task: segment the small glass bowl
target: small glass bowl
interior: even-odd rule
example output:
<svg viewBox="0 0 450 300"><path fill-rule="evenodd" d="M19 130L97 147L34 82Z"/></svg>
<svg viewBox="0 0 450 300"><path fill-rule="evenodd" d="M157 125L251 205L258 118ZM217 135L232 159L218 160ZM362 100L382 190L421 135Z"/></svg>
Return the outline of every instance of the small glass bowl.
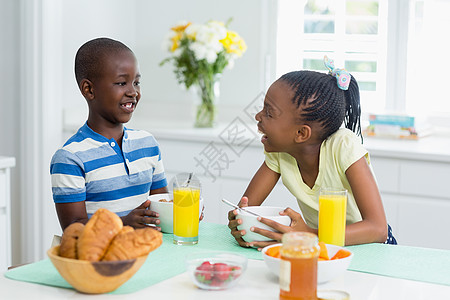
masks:
<svg viewBox="0 0 450 300"><path fill-rule="evenodd" d="M188 255L186 259L186 267L190 277L196 286L202 289L209 290L220 290L229 288L233 286L239 281L246 269L248 260L246 257L228 252L200 252Z"/></svg>

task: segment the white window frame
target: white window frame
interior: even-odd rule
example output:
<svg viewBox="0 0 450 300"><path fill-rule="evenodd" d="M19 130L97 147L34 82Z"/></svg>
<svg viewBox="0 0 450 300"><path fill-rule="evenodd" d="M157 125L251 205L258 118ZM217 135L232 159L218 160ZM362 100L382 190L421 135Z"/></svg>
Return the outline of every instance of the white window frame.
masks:
<svg viewBox="0 0 450 300"><path fill-rule="evenodd" d="M376 91L369 91L361 90L361 97L367 101L376 101L382 97L385 102L386 84L385 78L386 74L387 38L387 0L379 0L379 11L380 17L362 16L352 16L346 15L346 0L340 0L334 1L334 15L305 15L298 12L303 12L307 1L289 1L278 1L279 16L286 16L278 19L278 32L292 32L291 28L298 28L299 34L277 34L277 58L284 57L298 57L299 59L291 64L291 60L277 59L277 77L287 72L304 68L303 59L312 59L323 60L324 53L334 60L337 67L344 66L345 61L377 61L377 72L351 72L359 82L376 82ZM371 19L378 22L378 34L371 35L346 34L346 22L356 20L370 21ZM329 20L334 22L335 33L325 34L304 33L304 23L308 20ZM349 50L361 51L359 53L348 54ZM319 49L322 51L316 52L307 50Z"/></svg>
<svg viewBox="0 0 450 300"><path fill-rule="evenodd" d="M379 45L379 47L386 46L386 61L377 65L377 67L381 67L385 66L385 69L377 69L377 76L384 76L386 80L377 80L377 86L378 94L385 97L385 107L381 112L406 114L407 102L406 96L408 63L408 40L410 25L410 16L414 15L414 0L379 0L380 11L383 11L387 6L387 22L385 27L381 26L378 28L380 33L384 32L388 36L385 45ZM287 26L298 28L303 32L304 20L303 14L297 13L303 11L306 0L283 0L278 2L279 15L287 11L286 18L278 18L277 23L279 28L277 32ZM298 49L302 49L303 42L301 35L295 36L281 36L277 33L277 57L280 55L295 57ZM279 61L277 60L276 70L277 76L288 71L297 70L303 68L303 59L297 54L298 60L292 60L292 66L285 66L279 65ZM450 121L449 114L433 115L428 114L428 121L433 125L449 127ZM339 45L337 46L334 58L336 66L342 66L346 59L340 54ZM357 73L353 73L359 82L367 80L369 74ZM368 111L363 108L363 119L367 119L367 114L380 111ZM336 5L336 9L344 9L343 5ZM316 58L321 58L322 54L318 54ZM286 49L286 45L290 45L290 49ZM340 26L337 21L334 26ZM360 94L363 98L364 91ZM383 83L380 87L379 83Z"/></svg>
<svg viewBox="0 0 450 300"><path fill-rule="evenodd" d="M406 91L407 69L408 28L410 11L410 0L389 0L388 17L388 35L386 85L386 110L396 112L404 112L406 107Z"/></svg>

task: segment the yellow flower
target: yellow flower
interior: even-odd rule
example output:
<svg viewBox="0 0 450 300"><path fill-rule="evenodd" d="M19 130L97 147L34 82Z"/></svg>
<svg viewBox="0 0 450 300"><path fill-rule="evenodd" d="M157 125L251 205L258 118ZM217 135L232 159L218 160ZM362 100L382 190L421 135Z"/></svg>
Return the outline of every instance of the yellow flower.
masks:
<svg viewBox="0 0 450 300"><path fill-rule="evenodd" d="M231 19L225 23L213 20L205 23L194 23L182 21L171 27L162 44L163 49L170 52L170 56L161 61L160 65L170 62L174 63L176 79L188 88L193 85L197 85L206 80L210 80L210 75L221 74L227 68L231 69L234 64L235 59L243 55L247 48L244 40L234 31L226 29Z"/></svg>
<svg viewBox="0 0 450 300"><path fill-rule="evenodd" d="M171 38L172 44L171 48L170 49L171 52L174 52L179 46L179 41L181 40L182 36L182 34L178 33Z"/></svg>
<svg viewBox="0 0 450 300"><path fill-rule="evenodd" d="M189 22L185 24L176 25L178 26L171 27L171 31L172 30L178 33L183 33L186 28L191 25L191 22Z"/></svg>
<svg viewBox="0 0 450 300"><path fill-rule="evenodd" d="M239 36L239 34L233 31L229 30L227 30L227 34L225 38L219 41L222 43L222 44L226 52L229 53L237 55L239 58L247 49L247 47L244 40Z"/></svg>
<svg viewBox="0 0 450 300"><path fill-rule="evenodd" d="M170 49L171 52L173 52L179 47L181 38L182 38L184 33L185 29L191 25L191 22L186 22L188 23L183 23L170 28L174 33L174 35L169 39L172 41L172 45Z"/></svg>

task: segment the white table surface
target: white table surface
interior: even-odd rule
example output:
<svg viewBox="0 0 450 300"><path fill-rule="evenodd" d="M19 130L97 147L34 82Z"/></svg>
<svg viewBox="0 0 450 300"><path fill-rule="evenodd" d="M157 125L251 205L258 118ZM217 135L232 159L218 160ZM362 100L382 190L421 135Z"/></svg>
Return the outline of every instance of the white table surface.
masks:
<svg viewBox="0 0 450 300"><path fill-rule="evenodd" d="M70 289L59 288L12 280L0 275L0 299L113 299L190 299L194 300L211 299L217 300L254 299L278 299L279 293L278 279L271 273L262 260L249 260L248 267L241 280L237 285L227 290L217 291L207 291L196 288L186 272L172 278L131 294L119 295L104 294L100 295L85 295ZM438 299L450 299L450 286L432 284L351 271L346 271L343 275L331 281L318 286L318 290L342 290L348 292L352 300L360 300L421 299L425 300Z"/></svg>

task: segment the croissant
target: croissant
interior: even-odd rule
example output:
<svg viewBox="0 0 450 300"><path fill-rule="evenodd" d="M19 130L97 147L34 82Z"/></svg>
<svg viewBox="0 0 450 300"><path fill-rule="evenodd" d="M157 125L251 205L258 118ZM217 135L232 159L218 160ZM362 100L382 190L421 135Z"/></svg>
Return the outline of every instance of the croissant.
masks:
<svg viewBox="0 0 450 300"><path fill-rule="evenodd" d="M66 228L63 233L59 250L59 255L63 257L69 258L76 259L78 258L77 249L77 241L79 237L85 226L84 224L80 223L73 223Z"/></svg>
<svg viewBox="0 0 450 300"><path fill-rule="evenodd" d="M113 240L104 257L103 260L107 261L116 260L122 260L133 259L143 255L145 255L157 248L162 244L162 234L158 231L154 229L148 228L135 229L136 230L123 233L119 233Z"/></svg>
<svg viewBox="0 0 450 300"><path fill-rule="evenodd" d="M79 260L97 261L101 260L114 237L122 230L123 226L122 220L115 213L103 208L99 208L86 224L84 229L78 239L77 248Z"/></svg>

